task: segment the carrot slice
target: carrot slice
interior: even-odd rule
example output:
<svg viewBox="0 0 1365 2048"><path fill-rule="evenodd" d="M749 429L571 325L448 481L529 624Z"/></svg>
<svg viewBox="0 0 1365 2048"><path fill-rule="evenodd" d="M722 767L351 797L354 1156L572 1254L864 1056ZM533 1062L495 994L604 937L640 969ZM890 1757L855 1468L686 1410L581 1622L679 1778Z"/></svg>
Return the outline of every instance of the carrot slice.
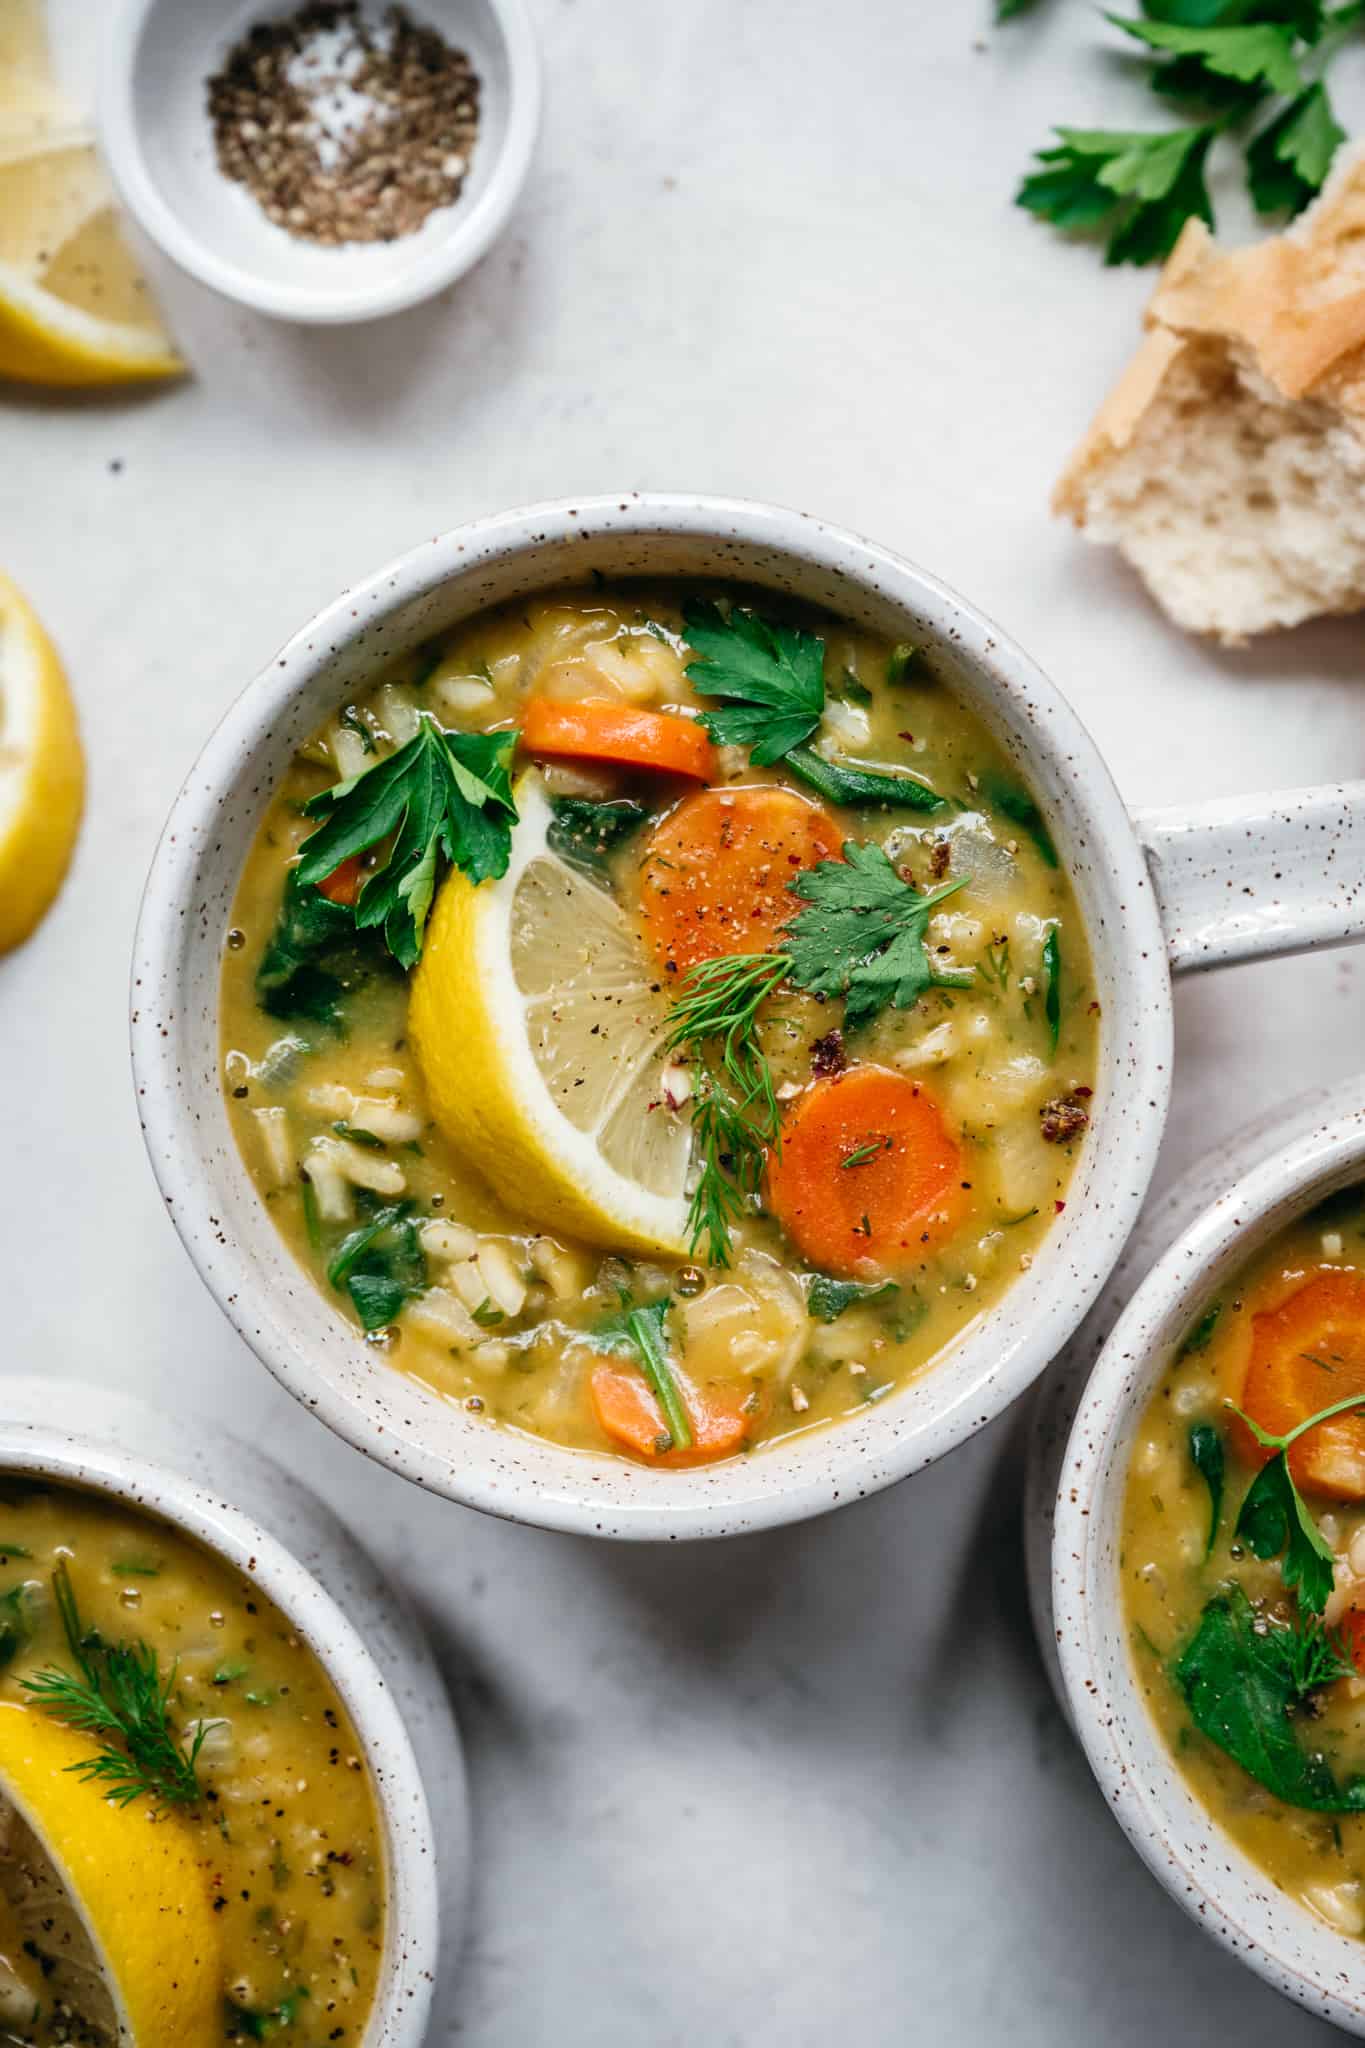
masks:
<svg viewBox="0 0 1365 2048"><path fill-rule="evenodd" d="M592 1371L589 1386L593 1409L604 1432L629 1452L653 1466L692 1466L734 1455L749 1437L758 1417L743 1411L744 1391L710 1385L700 1389L673 1366L693 1433L691 1448L659 1450L659 1444L668 1442L667 1424L652 1389L639 1372L602 1363Z"/></svg>
<svg viewBox="0 0 1365 2048"><path fill-rule="evenodd" d="M892 1070L864 1063L839 1076L814 1082L794 1103L784 1124L780 1155L770 1155L767 1180L769 1206L791 1241L810 1263L823 1271L849 1277L908 1268L922 1259L925 1248L952 1233L970 1206L959 1146L950 1133L936 1101L921 1085Z"/></svg>
<svg viewBox="0 0 1365 2048"><path fill-rule="evenodd" d="M354 907L362 886L362 870L359 856L353 856L341 862L332 873L317 884L319 892L330 901L348 907Z"/></svg>
<svg viewBox="0 0 1365 2048"><path fill-rule="evenodd" d="M715 750L703 726L694 719L640 709L613 701L591 699L565 703L542 697L527 702L522 725L522 745L531 753L606 761L708 781L716 771Z"/></svg>
<svg viewBox="0 0 1365 2048"><path fill-rule="evenodd" d="M840 830L824 807L775 784L698 792L686 798L653 830L642 868L641 907L646 933L665 971L680 976L696 964L724 955L768 950L778 930L802 908L785 886L799 871L841 856Z"/></svg>
<svg viewBox="0 0 1365 2048"><path fill-rule="evenodd" d="M1316 1412L1365 1389L1365 1275L1327 1267L1274 1306L1252 1316L1249 1359L1239 1405L1265 1430L1283 1436ZM1342 1500L1365 1500L1365 1409L1337 1417L1312 1430L1289 1451L1289 1463L1294 1479L1301 1488ZM1239 1425L1238 1434L1246 1458L1260 1465L1273 1455Z"/></svg>
<svg viewBox="0 0 1365 2048"><path fill-rule="evenodd" d="M1365 1609L1352 1607L1343 1614L1338 1627L1347 1653L1358 1674L1365 1674Z"/></svg>

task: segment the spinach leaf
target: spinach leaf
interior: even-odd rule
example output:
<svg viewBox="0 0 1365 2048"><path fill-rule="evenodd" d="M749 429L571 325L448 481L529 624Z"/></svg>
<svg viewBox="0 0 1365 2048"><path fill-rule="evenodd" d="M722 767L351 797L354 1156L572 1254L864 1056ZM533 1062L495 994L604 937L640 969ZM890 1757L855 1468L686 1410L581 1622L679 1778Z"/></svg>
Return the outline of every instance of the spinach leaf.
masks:
<svg viewBox="0 0 1365 2048"><path fill-rule="evenodd" d="M1049 929L1043 945L1042 960L1045 976L1045 989L1044 1006L1049 1035L1050 1054L1055 1057L1058 1049L1061 1023L1061 955L1058 931L1055 925Z"/></svg>
<svg viewBox="0 0 1365 2048"><path fill-rule="evenodd" d="M609 854L645 825L651 813L641 804L625 799L599 803L580 798L569 797L552 800L553 820L547 832L547 844L561 859L603 887L610 889Z"/></svg>
<svg viewBox="0 0 1365 2048"><path fill-rule="evenodd" d="M268 1015L283 1020L303 1019L337 1032L343 1028L343 1004L348 995L373 976L380 959L370 935L358 935L351 910L324 897L318 889L301 881L298 867L288 870L276 924L257 967L255 985L258 1004Z"/></svg>
<svg viewBox="0 0 1365 2048"><path fill-rule="evenodd" d="M1340 1645L1315 1619L1289 1628L1259 1619L1241 1588L1235 1586L1206 1604L1195 1634L1173 1665L1172 1679L1184 1697L1196 1727L1272 1794L1293 1806L1321 1812L1365 1812L1365 1777L1339 1785L1325 1757L1300 1745L1291 1717L1313 1691L1349 1673L1351 1666Z"/></svg>
<svg viewBox="0 0 1365 2048"><path fill-rule="evenodd" d="M838 1279L822 1274L812 1276L807 1290L806 1303L808 1314L813 1318L828 1324L834 1322L849 1308L858 1303L871 1301L898 1294L900 1289L895 1282L887 1281L876 1284L866 1284Z"/></svg>
<svg viewBox="0 0 1365 2048"><path fill-rule="evenodd" d="M1187 1333L1176 1352L1177 1361L1205 1350L1210 1342L1221 1316L1223 1304L1217 1300L1205 1311Z"/></svg>
<svg viewBox="0 0 1365 2048"><path fill-rule="evenodd" d="M1027 789L1002 777L988 775L981 780L981 791L990 805L1023 830L1033 842L1047 865L1055 869L1059 864L1057 852L1039 807Z"/></svg>
<svg viewBox="0 0 1365 2048"><path fill-rule="evenodd" d="M1225 1479L1225 1461L1223 1440L1218 1430L1209 1423L1196 1423L1189 1429L1188 1444L1192 1462L1206 1484L1210 1498L1210 1526L1204 1555L1206 1559L1211 1555L1219 1526Z"/></svg>
<svg viewBox="0 0 1365 2048"><path fill-rule="evenodd" d="M8 1668L18 1654L29 1645L33 1638L35 1625L32 1594L29 1588L21 1583L8 1590L0 1599L0 1671Z"/></svg>
<svg viewBox="0 0 1365 2048"><path fill-rule="evenodd" d="M791 748L784 758L788 770L830 802L848 806L877 806L925 811L940 809L944 800L930 786L908 773L883 772L837 757L826 756L803 744Z"/></svg>
<svg viewBox="0 0 1365 2048"><path fill-rule="evenodd" d="M421 1293L427 1285L426 1263L410 1202L387 1205L343 1240L327 1269L330 1285L347 1291L367 1333L390 1324L408 1300Z"/></svg>

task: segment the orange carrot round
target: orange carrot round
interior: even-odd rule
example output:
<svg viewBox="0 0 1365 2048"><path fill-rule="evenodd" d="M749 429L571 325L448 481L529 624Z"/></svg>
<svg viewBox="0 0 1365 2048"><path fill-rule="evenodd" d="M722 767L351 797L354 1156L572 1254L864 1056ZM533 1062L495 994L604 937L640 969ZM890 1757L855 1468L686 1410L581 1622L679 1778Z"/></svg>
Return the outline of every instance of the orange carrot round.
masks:
<svg viewBox="0 0 1365 2048"><path fill-rule="evenodd" d="M354 907L362 886L362 870L359 856L352 856L341 862L333 872L317 884L319 892L330 901L348 907Z"/></svg>
<svg viewBox="0 0 1365 2048"><path fill-rule="evenodd" d="M1239 1405L1266 1431L1282 1437L1313 1414L1356 1393L1365 1394L1365 1275L1326 1267L1269 1309L1252 1316L1250 1354ZM1340 1500L1365 1500L1365 1409L1334 1418L1309 1431L1289 1452L1290 1469L1299 1487ZM1239 1425L1238 1435L1245 1455L1259 1465L1273 1455Z"/></svg>
<svg viewBox="0 0 1365 2048"><path fill-rule="evenodd" d="M646 933L665 972L680 977L698 963L725 955L769 950L779 929L793 918L801 907L786 885L800 871L841 856L840 832L824 807L775 784L732 789L700 791L684 799L652 832L642 866L641 907Z"/></svg>
<svg viewBox="0 0 1365 2048"><path fill-rule="evenodd" d="M691 1427L694 1441L688 1449L658 1447L669 1442L667 1423L652 1388L638 1371L603 1363L593 1370L588 1389L600 1428L617 1444L651 1465L690 1466L714 1461L738 1453L754 1428L757 1415L744 1412L745 1390L712 1385L698 1387L674 1365L673 1370Z"/></svg>
<svg viewBox="0 0 1365 2048"><path fill-rule="evenodd" d="M694 719L641 709L614 701L592 699L562 702L542 697L527 702L522 725L522 744L529 753L583 758L678 775L705 782L711 779L716 769L715 750L703 726Z"/></svg>
<svg viewBox="0 0 1365 2048"><path fill-rule="evenodd" d="M895 1071L869 1064L851 1066L843 1075L817 1081L796 1100L784 1122L780 1154L769 1155L767 1182L769 1206L790 1240L813 1267L842 1277L909 1269L959 1224L970 1204L961 1154L936 1101L920 1084Z"/></svg>
<svg viewBox="0 0 1365 2048"><path fill-rule="evenodd" d="M1365 1674L1365 1609L1352 1607L1342 1615L1339 1625L1339 1631L1347 1653L1358 1674Z"/></svg>

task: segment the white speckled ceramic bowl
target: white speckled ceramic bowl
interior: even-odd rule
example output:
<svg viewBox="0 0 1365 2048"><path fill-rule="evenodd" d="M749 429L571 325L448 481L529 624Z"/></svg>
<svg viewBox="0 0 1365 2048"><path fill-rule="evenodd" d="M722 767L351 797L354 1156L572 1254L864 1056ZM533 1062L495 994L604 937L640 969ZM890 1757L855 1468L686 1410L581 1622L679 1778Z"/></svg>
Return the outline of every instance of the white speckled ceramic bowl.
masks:
<svg viewBox="0 0 1365 2048"><path fill-rule="evenodd" d="M0 1387L0 1470L38 1475L100 1492L165 1519L254 1579L296 1627L335 1685L368 1762L380 1816L387 1871L386 1943L375 2002L359 2048L421 2048L432 2009L448 2012L466 1908L469 1855L467 1803L460 1741L445 1689L414 1615L322 1502L269 1461L222 1431L193 1430L128 1397L94 1386L19 1376ZM78 1428L53 1418L62 1413L80 1418Z"/></svg>
<svg viewBox="0 0 1365 2048"><path fill-rule="evenodd" d="M1066 1708L1109 1805L1150 1869L1202 1927L1294 2001L1356 2034L1365 2034L1365 1948L1280 1891L1193 1796L1150 1717L1131 1665L1117 1560L1127 1468L1135 1429L1175 1348L1210 1295L1293 1219L1340 1188L1365 1180L1365 1080L1364 1076L1342 1087L1312 1095L1241 1133L1179 1183L1141 1228L1103 1300L1043 1388L1034 1420L1025 1508L1031 1593L1038 1632Z"/></svg>
<svg viewBox="0 0 1365 2048"><path fill-rule="evenodd" d="M430 541L344 595L292 641L231 708L185 782L152 865L135 945L131 1035L139 1107L151 1159L172 1217L204 1279L246 1339L300 1401L367 1454L448 1497L517 1519L588 1533L677 1539L721 1535L810 1516L903 1478L971 1435L1023 1391L1074 1331L1121 1252L1150 1181L1167 1107L1171 1045L1170 969L1305 947L1365 932L1365 805L1338 788L1131 819L1078 718L1029 658L960 597L879 546L788 510L706 497L634 496L535 507L489 519ZM1040 800L1085 915L1103 1011L1103 1061L1089 1136L1066 1208L1030 1271L927 1373L863 1415L713 1467L662 1472L498 1429L395 1372L330 1305L281 1240L239 1160L221 1097L218 999L222 939L243 858L273 788L298 744L345 696L365 687L395 654L489 605L589 576L722 576L815 602L879 634L932 644L961 697L984 718Z"/></svg>

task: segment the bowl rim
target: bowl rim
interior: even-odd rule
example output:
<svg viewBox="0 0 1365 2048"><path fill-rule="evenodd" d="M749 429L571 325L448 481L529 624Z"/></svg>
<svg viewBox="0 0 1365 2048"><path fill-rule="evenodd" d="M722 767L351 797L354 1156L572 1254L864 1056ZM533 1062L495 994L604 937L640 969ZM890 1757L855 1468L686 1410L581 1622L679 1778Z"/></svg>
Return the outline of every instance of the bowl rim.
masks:
<svg viewBox="0 0 1365 2048"><path fill-rule="evenodd" d="M472 269L503 230L524 185L534 152L542 108L542 75L538 43L525 0L484 0L506 54L508 83L507 124L486 184L473 205L451 222L447 232L418 249L414 238L413 261L387 279L337 291L265 280L241 264L219 255L169 206L149 168L134 110L134 87L143 28L157 0L117 0L103 33L96 94L97 124L105 158L120 197L148 237L186 273L222 295L270 317L308 325L341 325L388 317L434 296Z"/></svg>
<svg viewBox="0 0 1365 2048"><path fill-rule="evenodd" d="M231 704L184 780L151 863L135 937L131 990L133 1075L148 1152L170 1214L201 1276L244 1338L293 1395L354 1446L447 1498L517 1521L565 1531L652 1540L714 1537L808 1518L906 1477L968 1438L1026 1389L1080 1323L1126 1243L1154 1168L1170 1090L1171 997L1164 938L1136 835L1104 761L1074 711L1032 660L973 605L884 547L796 511L708 494L626 493L543 503L476 520L410 550L341 594L293 637ZM1066 1284L1033 1301L1028 1331L992 1328L992 1362L975 1381L906 1426L892 1399L821 1433L836 1448L808 1474L783 1474L781 1455L814 1439L797 1435L753 1458L675 1474L624 1468L625 1462L521 1438L523 1466L545 1451L548 1470L542 1482L482 1462L470 1436L470 1455L455 1465L391 1420L379 1428L369 1403L352 1398L288 1340L288 1304L275 1302L236 1247L192 1223L210 1207L192 1136L196 1115L178 1101L181 1076L172 1024L182 1015L186 964L201 897L196 874L222 791L260 751L294 699L350 644L410 604L488 563L553 558L545 589L575 580L566 546L625 539L645 545L675 540L765 555L916 613L937 636L989 671L991 693L1026 722L1065 786L1072 816L1115 912L1102 941L1132 980L1125 1013L1104 1033L1105 1072L1132 1074L1132 1088L1105 1157L1102 1201L1072 1204L1047 1244L1067 1247ZM928 1373L901 1390L902 1402L934 1378ZM1098 966L1102 935L1090 929Z"/></svg>
<svg viewBox="0 0 1365 2048"><path fill-rule="evenodd" d="M159 1457L149 1458L103 1436L56 1424L18 1419L0 1405L0 1470L38 1473L74 1488L110 1495L135 1511L164 1520L256 1583L294 1626L338 1693L366 1759L383 1850L385 1889L385 1940L374 2004L368 2015L359 2048L393 2048L422 2041L434 1991L440 1936L434 1828L421 1771L396 1698L361 1634L333 1595L279 1537L242 1510ZM64 1392L78 1395L77 1383L65 1383ZM401 1808L411 1833L397 1823Z"/></svg>
<svg viewBox="0 0 1365 2048"><path fill-rule="evenodd" d="M1125 1479L1133 1434L1170 1353L1209 1293L1276 1234L1330 1193L1365 1178L1365 1108L1343 1107L1353 1088L1365 1099L1364 1078L1304 1097L1278 1116L1257 1121L1228 1143L1233 1175L1174 1236L1120 1313L1085 1378L1066 1440L1053 1503L1049 1617L1065 1707L1107 1803L1145 1864L1195 1922L1284 1995L1348 2031L1365 2035L1365 1980L1361 1976L1362 1941L1333 1929L1285 1891L1227 1834L1181 1776L1138 1693L1116 1697L1105 1677L1111 1665L1128 1677L1133 1670L1122 1627L1122 1599L1112 1557L1104 1556L1106 1505ZM1187 1845L1181 1826L1213 1838L1207 1854ZM1197 1164L1187 1179L1196 1188L1206 1169Z"/></svg>

